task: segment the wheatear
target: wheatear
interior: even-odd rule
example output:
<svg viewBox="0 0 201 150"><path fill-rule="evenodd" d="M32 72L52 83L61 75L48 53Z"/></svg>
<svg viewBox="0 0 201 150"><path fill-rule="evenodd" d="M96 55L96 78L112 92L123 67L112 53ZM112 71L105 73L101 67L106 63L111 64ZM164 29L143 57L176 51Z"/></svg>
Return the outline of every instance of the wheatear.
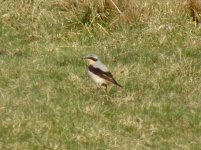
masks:
<svg viewBox="0 0 201 150"><path fill-rule="evenodd" d="M99 59L97 55L91 54L93 55L89 55L84 58L87 60L88 64L88 69L87 71L89 76L98 87L104 86L106 88L109 83L112 83L120 87L122 87L121 85L117 83L115 79L114 80L113 76L108 69Z"/></svg>

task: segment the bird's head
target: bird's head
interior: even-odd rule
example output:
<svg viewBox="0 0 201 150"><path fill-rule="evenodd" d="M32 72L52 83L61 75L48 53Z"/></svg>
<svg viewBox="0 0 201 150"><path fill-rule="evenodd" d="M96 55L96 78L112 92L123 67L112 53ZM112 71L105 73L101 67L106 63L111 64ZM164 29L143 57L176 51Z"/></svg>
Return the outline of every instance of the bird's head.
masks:
<svg viewBox="0 0 201 150"><path fill-rule="evenodd" d="M98 61L99 61L99 59L97 55L93 54L89 55L83 58L87 61L88 65L92 65Z"/></svg>

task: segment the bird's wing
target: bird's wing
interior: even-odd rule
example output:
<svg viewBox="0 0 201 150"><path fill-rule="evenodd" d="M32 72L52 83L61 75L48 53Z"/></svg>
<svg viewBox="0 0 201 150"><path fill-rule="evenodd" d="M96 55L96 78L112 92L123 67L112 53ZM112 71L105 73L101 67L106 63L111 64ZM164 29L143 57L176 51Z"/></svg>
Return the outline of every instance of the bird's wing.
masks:
<svg viewBox="0 0 201 150"><path fill-rule="evenodd" d="M89 71L102 78L113 83L114 84L119 86L122 87L121 85L117 83L115 79L114 79L112 74L108 71L106 71L106 72L99 68L94 67L96 66L90 65L89 67Z"/></svg>
<svg viewBox="0 0 201 150"><path fill-rule="evenodd" d="M109 70L102 62L98 60L95 64L93 64L94 69L95 68L98 68L104 72L109 72Z"/></svg>

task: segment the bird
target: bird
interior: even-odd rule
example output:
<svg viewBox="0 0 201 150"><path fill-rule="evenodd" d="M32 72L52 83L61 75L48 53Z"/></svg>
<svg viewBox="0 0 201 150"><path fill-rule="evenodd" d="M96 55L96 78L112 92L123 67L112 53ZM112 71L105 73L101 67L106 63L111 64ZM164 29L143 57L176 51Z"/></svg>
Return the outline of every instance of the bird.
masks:
<svg viewBox="0 0 201 150"><path fill-rule="evenodd" d="M87 61L88 65L88 69L87 72L89 76L92 80L97 86L98 87L102 87L102 86L106 88L107 89L108 84L112 83L117 86L120 87L122 87L122 85L121 85L115 80L113 76L109 70L100 60L98 56L94 54L90 54L83 58Z"/></svg>

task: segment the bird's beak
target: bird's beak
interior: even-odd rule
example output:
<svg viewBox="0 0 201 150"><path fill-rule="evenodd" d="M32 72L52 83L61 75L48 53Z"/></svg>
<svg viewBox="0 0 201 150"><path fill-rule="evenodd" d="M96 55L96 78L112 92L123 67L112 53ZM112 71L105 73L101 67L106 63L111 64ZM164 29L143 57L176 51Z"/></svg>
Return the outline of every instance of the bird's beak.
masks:
<svg viewBox="0 0 201 150"><path fill-rule="evenodd" d="M87 59L87 57L82 57L82 58L84 62L88 62Z"/></svg>
<svg viewBox="0 0 201 150"><path fill-rule="evenodd" d="M87 57L82 57L83 61L88 65L88 61Z"/></svg>

